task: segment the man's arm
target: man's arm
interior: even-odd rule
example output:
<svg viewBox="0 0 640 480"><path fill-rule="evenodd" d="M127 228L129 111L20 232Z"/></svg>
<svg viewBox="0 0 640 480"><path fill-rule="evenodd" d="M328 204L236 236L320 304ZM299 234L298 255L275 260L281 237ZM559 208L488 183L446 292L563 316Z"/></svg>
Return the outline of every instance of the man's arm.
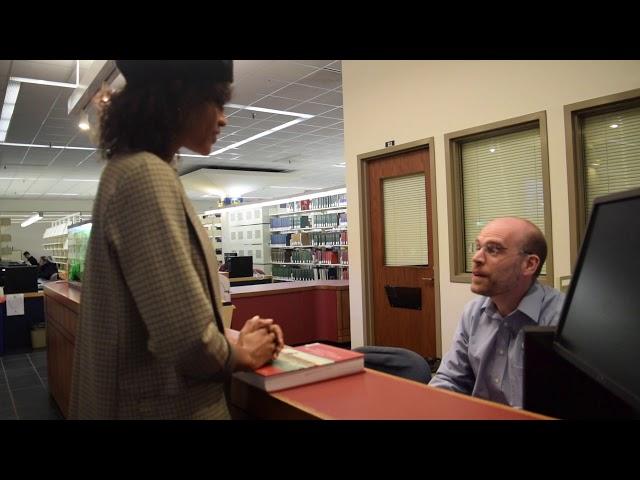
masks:
<svg viewBox="0 0 640 480"><path fill-rule="evenodd" d="M456 330L452 347L447 353L443 359L438 370L428 385L436 387L442 388L469 395L472 393L475 382L475 376L469 361L468 352L469 339L466 318L467 312L465 312Z"/></svg>

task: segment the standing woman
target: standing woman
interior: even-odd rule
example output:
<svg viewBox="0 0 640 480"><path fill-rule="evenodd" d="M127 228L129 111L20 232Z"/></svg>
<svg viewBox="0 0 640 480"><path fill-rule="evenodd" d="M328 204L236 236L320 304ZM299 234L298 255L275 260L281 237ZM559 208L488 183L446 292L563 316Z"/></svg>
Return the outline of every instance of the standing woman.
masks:
<svg viewBox="0 0 640 480"><path fill-rule="evenodd" d="M230 372L257 368L277 356L283 345L282 331L272 320L255 317L246 322L235 344L227 340L221 320L217 262L200 221L185 193L173 163L174 156L182 146L207 156L226 122L222 107L230 98L233 69L232 61L116 61L127 85L107 101L100 116L100 146L107 160L94 204L90 242L88 247L75 351L69 418L82 419L230 419L226 397Z"/></svg>

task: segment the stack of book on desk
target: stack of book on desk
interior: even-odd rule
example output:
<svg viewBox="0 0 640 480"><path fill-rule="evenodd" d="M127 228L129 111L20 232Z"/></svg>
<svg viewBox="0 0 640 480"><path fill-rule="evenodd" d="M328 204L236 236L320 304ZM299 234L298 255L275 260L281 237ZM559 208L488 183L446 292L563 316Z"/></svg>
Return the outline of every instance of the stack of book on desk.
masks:
<svg viewBox="0 0 640 480"><path fill-rule="evenodd" d="M360 372L364 370L364 354L357 352L339 348L319 343L313 343L302 346L294 347L285 346L275 361L252 372L237 372L233 375L243 381L269 392L285 389Z"/></svg>

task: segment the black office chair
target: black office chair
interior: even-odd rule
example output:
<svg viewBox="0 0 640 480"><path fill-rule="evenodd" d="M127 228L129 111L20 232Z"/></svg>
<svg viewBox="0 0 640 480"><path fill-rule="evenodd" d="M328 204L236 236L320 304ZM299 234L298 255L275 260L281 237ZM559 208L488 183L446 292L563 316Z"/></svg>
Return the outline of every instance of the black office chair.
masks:
<svg viewBox="0 0 640 480"><path fill-rule="evenodd" d="M407 349L398 347L374 346L365 346L352 349L364 354L365 367L393 375L423 383L429 383L431 376L431 370L427 361L417 353Z"/></svg>

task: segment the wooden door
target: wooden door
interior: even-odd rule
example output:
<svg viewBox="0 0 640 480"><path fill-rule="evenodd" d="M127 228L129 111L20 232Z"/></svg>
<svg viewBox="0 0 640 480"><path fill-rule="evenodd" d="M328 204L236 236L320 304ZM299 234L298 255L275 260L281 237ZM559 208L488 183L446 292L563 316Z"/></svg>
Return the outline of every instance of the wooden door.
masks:
<svg viewBox="0 0 640 480"><path fill-rule="evenodd" d="M374 311L372 317L373 345L394 346L410 349L425 357L437 357L433 251L429 155L427 147L411 151L401 152L368 161L367 169L371 265L371 276L369 283ZM385 228L392 228L403 232L407 222L416 222L412 229L420 232L420 236L408 233L402 239L401 247L417 253L407 262L394 260L394 254L385 243L392 243L390 239L394 238L394 248L398 248L398 236L404 234L388 232L385 236ZM411 189L409 197L392 197L389 192L398 192L397 186L410 179ZM424 207L418 215L419 219L413 214L418 204L411 202L422 202ZM411 214L402 212L412 205ZM417 238L426 239L426 250L422 239L416 244ZM385 191L387 198L385 208ZM398 216L394 221L392 215Z"/></svg>

